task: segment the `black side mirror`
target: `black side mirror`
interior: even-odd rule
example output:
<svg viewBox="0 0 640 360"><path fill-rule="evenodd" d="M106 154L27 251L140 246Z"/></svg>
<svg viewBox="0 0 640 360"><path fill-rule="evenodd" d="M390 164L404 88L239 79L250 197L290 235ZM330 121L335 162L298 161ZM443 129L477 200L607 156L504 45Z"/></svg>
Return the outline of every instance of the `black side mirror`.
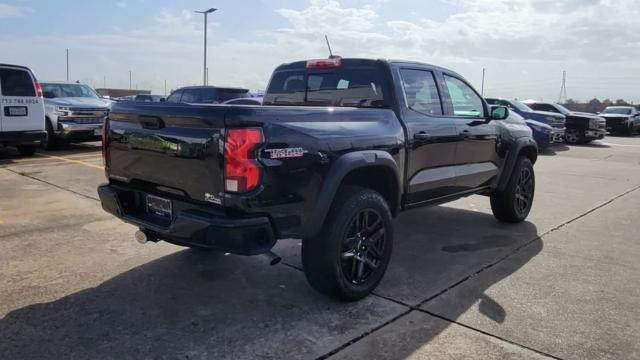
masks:
<svg viewBox="0 0 640 360"><path fill-rule="evenodd" d="M166 99L164 98L160 98L160 100L158 101L162 102L166 102Z"/></svg>
<svg viewBox="0 0 640 360"><path fill-rule="evenodd" d="M491 111L490 119L493 120L504 120L508 118L509 114L509 110L507 107L503 106L492 106Z"/></svg>

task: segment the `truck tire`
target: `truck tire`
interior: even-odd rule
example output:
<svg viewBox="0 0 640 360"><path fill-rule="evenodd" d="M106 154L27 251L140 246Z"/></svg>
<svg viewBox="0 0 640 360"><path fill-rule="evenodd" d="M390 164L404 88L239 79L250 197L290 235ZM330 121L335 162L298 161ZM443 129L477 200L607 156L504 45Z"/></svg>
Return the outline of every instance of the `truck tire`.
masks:
<svg viewBox="0 0 640 360"><path fill-rule="evenodd" d="M567 129L565 135L565 142L566 142L570 144L578 144L583 143L585 139L585 135L584 131L579 129L573 128L569 129Z"/></svg>
<svg viewBox="0 0 640 360"><path fill-rule="evenodd" d="M507 185L503 191L494 191L490 198L492 211L495 217L502 222L517 223L524 221L530 212L534 197L535 189L535 176L533 166L529 158L524 156L520 156L517 161Z"/></svg>
<svg viewBox="0 0 640 360"><path fill-rule="evenodd" d="M342 301L355 301L366 297L377 287L385 272L391 256L393 243L393 229L391 212L384 198L375 191L359 187L344 186L339 189L320 234L314 237L303 239L302 260L305 276L312 287L323 294Z"/></svg>
<svg viewBox="0 0 640 360"><path fill-rule="evenodd" d="M23 156L32 156L35 154L36 150L36 145L26 145L22 144L24 145L17 145L16 147L19 153Z"/></svg>
<svg viewBox="0 0 640 360"><path fill-rule="evenodd" d="M634 136L634 124L632 123L630 123L626 131L626 135L629 136Z"/></svg>
<svg viewBox="0 0 640 360"><path fill-rule="evenodd" d="M44 149L49 150L54 150L56 147L56 140L52 125L49 119L46 119L45 124L46 135L45 139L41 141L41 145Z"/></svg>

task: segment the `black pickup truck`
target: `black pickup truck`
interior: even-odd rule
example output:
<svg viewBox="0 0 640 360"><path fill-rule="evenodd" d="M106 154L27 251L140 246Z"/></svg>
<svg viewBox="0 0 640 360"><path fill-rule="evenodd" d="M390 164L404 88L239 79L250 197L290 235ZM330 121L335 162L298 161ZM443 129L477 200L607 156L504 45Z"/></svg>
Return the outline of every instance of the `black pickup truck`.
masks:
<svg viewBox="0 0 640 360"><path fill-rule="evenodd" d="M594 140L599 140L604 139L606 132L606 120L600 116L595 114L578 112L571 111L560 104L532 100L528 100L523 102L536 111L541 111L557 113L565 116L566 120L565 125L566 129L565 134L565 142L572 144L583 144L588 143Z"/></svg>
<svg viewBox="0 0 640 360"><path fill-rule="evenodd" d="M537 147L526 124L503 107L489 107L482 98L458 73L417 62L334 58L296 62L279 66L272 77L262 106L116 103L104 131L103 149L108 182L97 189L104 209L141 229L136 235L142 242L162 240L189 247L211 249L243 255L269 254L277 239L303 238L302 259L307 280L319 292L344 300L357 300L369 294L382 279L391 255L394 234L392 220L400 211L447 202L476 193L489 196L495 217L502 221L514 223L525 220L533 202L535 183L533 165L537 158Z"/></svg>

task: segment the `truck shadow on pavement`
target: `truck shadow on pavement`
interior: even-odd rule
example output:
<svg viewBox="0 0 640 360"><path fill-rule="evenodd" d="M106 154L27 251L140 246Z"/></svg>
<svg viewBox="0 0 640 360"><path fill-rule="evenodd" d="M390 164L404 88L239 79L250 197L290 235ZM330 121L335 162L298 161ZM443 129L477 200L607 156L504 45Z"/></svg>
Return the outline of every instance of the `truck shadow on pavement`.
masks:
<svg viewBox="0 0 640 360"><path fill-rule="evenodd" d="M5 165L10 165L22 162L27 162L36 161L44 158L37 154L42 154L52 156L63 156L61 157L72 155L89 155L94 154L99 157L101 156L101 147L100 143L76 143L62 144L54 150L45 150L42 148L38 148L35 156L21 156L14 147L4 147L0 146L0 166Z"/></svg>
<svg viewBox="0 0 640 360"><path fill-rule="evenodd" d="M437 207L404 213L397 221L394 254L387 275L375 295L356 303L339 303L319 295L310 288L299 270L299 240L286 240L277 246L288 264L270 267L260 258L181 250L129 270L93 288L89 288L48 303L35 304L10 312L0 320L0 353L6 359L71 358L131 358L244 359L254 358L281 359L314 358L335 352L338 357L348 356L350 348L341 348L355 339L356 346L381 333L452 287L467 281L480 281L471 291L451 305L454 313L452 320L478 303L479 311L497 322L502 322L508 315L496 299L489 298L483 291L519 269L543 248L534 224L503 225L484 213L447 207ZM401 342L386 337L361 351L376 357L403 358L427 344L452 323L421 312L426 318L424 325ZM365 337L363 335L392 320L396 320ZM500 261L506 257L514 257L514 261ZM500 264L502 271L491 271ZM354 358L365 358L360 352ZM483 273L481 281L475 277Z"/></svg>

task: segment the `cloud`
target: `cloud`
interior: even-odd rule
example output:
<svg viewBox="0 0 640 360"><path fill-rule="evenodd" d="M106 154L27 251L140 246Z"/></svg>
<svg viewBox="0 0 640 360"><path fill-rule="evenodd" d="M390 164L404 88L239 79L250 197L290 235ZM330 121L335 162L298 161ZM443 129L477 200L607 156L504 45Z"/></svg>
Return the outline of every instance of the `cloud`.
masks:
<svg viewBox="0 0 640 360"><path fill-rule="evenodd" d="M410 21L406 18L391 18L382 12L394 3L382 0L363 6L345 6L337 0L310 0L303 9L282 8L275 10L284 23L276 28L260 30L251 41L211 36L209 50L210 83L264 89L274 67L282 63L303 59L325 57L328 53L324 39L325 33L329 36L334 53L347 57L399 58L433 63L454 69L478 84L483 66L488 70L487 87L489 95L548 98L558 95L562 70L569 70L569 96L580 98L599 96L640 100L635 90L640 79L640 32L640 9L634 0L432 0L436 2L446 2L456 10L453 15L439 20L425 18ZM128 87L128 69L134 72L134 84L162 93L165 78L170 88L201 83L202 53L202 18L187 10L161 9L148 27L115 30L110 33L51 35L17 39L0 35L0 41L17 50L7 55L16 62L34 63L35 69L52 79L63 76L63 49L72 44L72 78L102 86L102 75L107 74L109 86ZM59 65L51 56L60 53ZM210 22L210 31L215 32L216 23Z"/></svg>
<svg viewBox="0 0 640 360"><path fill-rule="evenodd" d="M0 3L0 18L5 18L18 17L23 16L29 13L33 12L33 9L26 7L16 6L4 3Z"/></svg>

